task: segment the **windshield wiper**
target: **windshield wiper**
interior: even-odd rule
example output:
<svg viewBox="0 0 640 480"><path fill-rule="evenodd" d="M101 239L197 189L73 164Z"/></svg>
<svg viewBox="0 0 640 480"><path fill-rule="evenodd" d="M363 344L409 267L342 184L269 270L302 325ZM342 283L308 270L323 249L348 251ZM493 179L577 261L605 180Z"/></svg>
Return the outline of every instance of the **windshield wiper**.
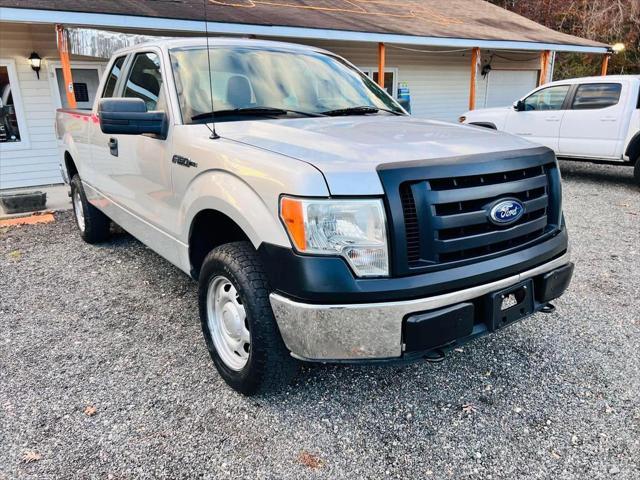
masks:
<svg viewBox="0 0 640 480"><path fill-rule="evenodd" d="M241 108L221 110L194 115L191 119L193 121L201 120L209 118L214 118L230 116L273 116L286 115L290 113L311 117L323 116L323 114L313 113L287 109L264 107L249 107L245 108Z"/></svg>
<svg viewBox="0 0 640 480"><path fill-rule="evenodd" d="M374 114L382 111L390 113L396 115L404 115L400 112L399 112L383 108L370 106L353 106L355 107L350 107L322 112L323 115L332 116L360 115L370 114Z"/></svg>

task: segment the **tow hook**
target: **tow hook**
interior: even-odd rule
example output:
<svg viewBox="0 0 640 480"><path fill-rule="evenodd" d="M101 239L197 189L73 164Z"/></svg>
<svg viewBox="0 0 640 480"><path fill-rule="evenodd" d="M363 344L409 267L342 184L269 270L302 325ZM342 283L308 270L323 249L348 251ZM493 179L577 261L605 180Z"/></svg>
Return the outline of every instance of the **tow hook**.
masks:
<svg viewBox="0 0 640 480"><path fill-rule="evenodd" d="M545 304L540 311L543 313L548 314L555 312L556 308L553 304L549 303Z"/></svg>

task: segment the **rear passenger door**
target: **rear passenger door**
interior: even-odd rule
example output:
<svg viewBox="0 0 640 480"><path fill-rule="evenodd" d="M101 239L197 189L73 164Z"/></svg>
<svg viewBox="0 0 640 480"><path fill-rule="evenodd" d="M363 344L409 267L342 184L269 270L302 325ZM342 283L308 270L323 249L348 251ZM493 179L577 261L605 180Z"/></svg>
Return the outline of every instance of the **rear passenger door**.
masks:
<svg viewBox="0 0 640 480"><path fill-rule="evenodd" d="M88 172L81 171L82 179L89 184L111 198L116 199L122 194L117 183L114 179L118 169L118 159L112 155L109 145L112 135L104 134L101 130L97 115L99 100L95 102L90 131L90 138L91 158L90 167ZM118 96L119 87L122 81L122 72L126 65L127 55L123 55L116 58L111 65L99 99L108 99Z"/></svg>
<svg viewBox="0 0 640 480"><path fill-rule="evenodd" d="M524 137L528 140L548 147L557 152L561 122L565 113L565 101L570 89L570 85L554 85L537 90L523 100L524 106L524 111L515 110L510 112L505 127L507 132Z"/></svg>
<svg viewBox="0 0 640 480"><path fill-rule="evenodd" d="M615 82L599 82L595 83L586 83L578 85L571 99L570 106L563 119L560 131L559 150L560 155L597 158L611 158L615 156L617 148L621 135L621 126L623 122L624 104L622 97L622 84Z"/></svg>

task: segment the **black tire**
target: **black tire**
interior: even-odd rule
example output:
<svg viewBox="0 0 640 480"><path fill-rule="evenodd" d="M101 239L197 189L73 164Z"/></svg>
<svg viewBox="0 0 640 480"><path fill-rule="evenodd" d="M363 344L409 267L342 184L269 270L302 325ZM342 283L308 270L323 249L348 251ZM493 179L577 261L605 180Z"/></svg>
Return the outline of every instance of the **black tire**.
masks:
<svg viewBox="0 0 640 480"><path fill-rule="evenodd" d="M209 352L215 366L219 373L229 386L245 395L262 394L279 390L291 382L299 368L299 362L291 356L283 341L275 320L269 299L271 290L260 260L252 244L248 242L233 242L216 248L209 253L204 260L199 279L199 307L202 329ZM216 350L208 322L207 303L208 290L212 281L222 275L231 282L235 288L246 313L246 325L250 334L250 343L248 359L242 370L234 370L227 365Z"/></svg>
<svg viewBox="0 0 640 480"><path fill-rule="evenodd" d="M634 169L634 178L636 182L637 185L640 186L640 157L636 159Z"/></svg>
<svg viewBox="0 0 640 480"><path fill-rule="evenodd" d="M110 234L110 220L105 214L89 203L86 197L82 183L78 174L73 176L70 183L72 202L77 227L83 240L90 244L100 243L108 239ZM77 211L79 204L82 209L82 216L84 220L84 228L81 224ZM75 198L78 194L79 202Z"/></svg>

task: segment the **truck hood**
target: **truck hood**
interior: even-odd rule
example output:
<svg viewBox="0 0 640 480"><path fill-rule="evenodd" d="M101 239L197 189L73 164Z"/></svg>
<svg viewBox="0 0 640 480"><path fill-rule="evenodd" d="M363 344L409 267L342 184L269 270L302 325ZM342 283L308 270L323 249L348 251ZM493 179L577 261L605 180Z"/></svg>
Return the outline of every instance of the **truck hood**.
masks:
<svg viewBox="0 0 640 480"><path fill-rule="evenodd" d="M484 128L426 120L408 116L361 116L231 122L216 124L218 133L224 138L250 145L309 163L324 173L331 195L360 195L383 194L376 168L382 164L423 160L432 161L434 165L455 161L452 157L531 148L533 144L517 137Z"/></svg>

